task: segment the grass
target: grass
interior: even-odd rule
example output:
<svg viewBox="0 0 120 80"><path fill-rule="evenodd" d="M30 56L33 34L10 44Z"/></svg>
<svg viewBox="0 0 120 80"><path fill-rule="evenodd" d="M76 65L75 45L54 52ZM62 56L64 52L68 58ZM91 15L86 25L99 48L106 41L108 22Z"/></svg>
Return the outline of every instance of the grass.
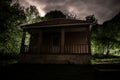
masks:
<svg viewBox="0 0 120 80"><path fill-rule="evenodd" d="M109 64L107 63L113 64L115 64L118 63L116 64L120 63L120 56L114 55L106 55L96 54L94 55L93 56L93 57L91 61L91 64Z"/></svg>
<svg viewBox="0 0 120 80"><path fill-rule="evenodd" d="M91 60L91 64L102 64L107 63L105 64L109 63L113 63L112 64L118 63L116 64L120 63L120 58L109 58L105 59L93 59Z"/></svg>

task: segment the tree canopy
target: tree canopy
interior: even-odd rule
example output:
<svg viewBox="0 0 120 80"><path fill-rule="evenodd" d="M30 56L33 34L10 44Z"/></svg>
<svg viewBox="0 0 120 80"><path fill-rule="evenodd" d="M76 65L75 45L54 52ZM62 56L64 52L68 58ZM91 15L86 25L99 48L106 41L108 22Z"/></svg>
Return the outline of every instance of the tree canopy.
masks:
<svg viewBox="0 0 120 80"><path fill-rule="evenodd" d="M19 3L17 2L16 1L13 5L12 2L12 0L1 0L0 3L1 3L0 6L1 4L0 13L0 43L1 41L0 46L0 53L9 53L16 52L17 49L18 51L18 42L17 37L14 37L19 35L18 32L19 30L17 26L21 24L26 17L25 16L23 7L20 7Z"/></svg>
<svg viewBox="0 0 120 80"><path fill-rule="evenodd" d="M45 16L46 19L50 19L59 18L66 18L66 15L62 12L58 10L55 10L48 12Z"/></svg>
<svg viewBox="0 0 120 80"><path fill-rule="evenodd" d="M100 53L105 53L106 54L113 53L118 49L120 49L120 26L119 28L120 24L120 21L119 23L120 19L120 13L118 14L110 20L105 22L101 25L94 26L92 32L92 37L91 35L92 39L92 44L94 44L95 48L93 49L96 49L95 52Z"/></svg>
<svg viewBox="0 0 120 80"><path fill-rule="evenodd" d="M93 22L95 22L93 21L97 22L97 20L94 15L90 15L85 17L86 19L86 21Z"/></svg>
<svg viewBox="0 0 120 80"><path fill-rule="evenodd" d="M25 9L25 13L26 19L25 23L27 24L36 23L34 22L38 22L42 19L41 18L39 14L38 9L34 6L31 5L31 6Z"/></svg>
<svg viewBox="0 0 120 80"><path fill-rule="evenodd" d="M18 1L19 0L14 1L14 2L13 4L12 0L0 0L0 54L5 54L7 53L11 55L14 53L17 54L15 53L19 53L20 46L22 35L22 30L20 29L20 25L27 23L27 24L30 23L28 24L35 22L37 22L40 18L38 11L35 6L31 6L26 9L22 6L21 7Z"/></svg>

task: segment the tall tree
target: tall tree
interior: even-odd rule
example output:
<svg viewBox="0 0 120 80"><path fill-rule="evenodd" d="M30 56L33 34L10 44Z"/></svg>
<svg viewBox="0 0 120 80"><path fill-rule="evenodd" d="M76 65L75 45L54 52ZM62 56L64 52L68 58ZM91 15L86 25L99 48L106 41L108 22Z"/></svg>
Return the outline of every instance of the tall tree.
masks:
<svg viewBox="0 0 120 80"><path fill-rule="evenodd" d="M104 53L108 55L111 51L112 49L112 51L116 49L116 48L120 48L120 26L119 28L120 24L119 21L120 17L119 19L119 14L117 15L112 19L103 23L102 25L98 25L98 26L93 28L92 37L93 43L95 47L95 49L98 49L95 51L98 51L102 53Z"/></svg>
<svg viewBox="0 0 120 80"><path fill-rule="evenodd" d="M31 6L26 9L19 4L18 0L14 0L14 2L11 1L13 0L0 0L0 53L2 54L9 53L19 53L20 46L21 40L22 30L20 29L20 25L23 24L28 24L39 21L40 19L40 17L38 11L35 6ZM11 55L13 54L9 54Z"/></svg>
<svg viewBox="0 0 120 80"><path fill-rule="evenodd" d="M18 2L17 1L13 4L12 5L12 0L0 0L0 6L1 4L0 11L0 43L1 41L0 46L0 53L12 53L17 51L18 49L18 39L16 39L19 34L18 32L19 30L18 25L20 25L26 17L25 16L24 12L24 8L20 6Z"/></svg>
<svg viewBox="0 0 120 80"><path fill-rule="evenodd" d="M31 5L31 6L25 9L26 20L25 23L28 24L29 24L41 21L41 17L40 16L37 8L36 7Z"/></svg>

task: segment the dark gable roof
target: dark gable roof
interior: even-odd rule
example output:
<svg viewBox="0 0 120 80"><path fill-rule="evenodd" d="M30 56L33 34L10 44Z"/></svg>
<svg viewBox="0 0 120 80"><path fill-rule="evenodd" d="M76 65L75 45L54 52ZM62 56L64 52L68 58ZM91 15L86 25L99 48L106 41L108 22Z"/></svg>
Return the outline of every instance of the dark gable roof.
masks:
<svg viewBox="0 0 120 80"><path fill-rule="evenodd" d="M30 24L21 26L23 29L26 28L35 28L48 27L53 27L54 26L55 27L63 25L67 26L68 25L82 24L86 24L89 25L92 23L82 20L70 19L66 19L60 18L62 19L52 19L45 21L37 23Z"/></svg>

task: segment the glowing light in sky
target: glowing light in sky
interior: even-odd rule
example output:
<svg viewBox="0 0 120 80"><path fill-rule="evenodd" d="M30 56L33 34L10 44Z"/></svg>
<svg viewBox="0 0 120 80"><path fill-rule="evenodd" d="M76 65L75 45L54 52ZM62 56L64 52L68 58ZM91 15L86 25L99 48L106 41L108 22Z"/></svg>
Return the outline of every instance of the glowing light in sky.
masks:
<svg viewBox="0 0 120 80"><path fill-rule="evenodd" d="M37 6L36 7L38 10L41 17L42 15L42 17L46 14L44 10L44 8L47 6L43 3L42 3L32 0L25 0L25 3L23 4L22 5L27 7L31 5ZM23 3L22 1L21 3Z"/></svg>
<svg viewBox="0 0 120 80"><path fill-rule="evenodd" d="M60 10L64 12L69 14L69 13L77 16L78 17L83 19L83 17L87 17L86 16L94 14L96 18L97 18L99 23L103 23L104 21L109 20L117 14L120 10L120 0L18 0L22 3L20 4L26 7L27 6L33 5L36 6L36 7L38 10L41 16L43 16L48 12L52 10L56 10L54 9Z"/></svg>

